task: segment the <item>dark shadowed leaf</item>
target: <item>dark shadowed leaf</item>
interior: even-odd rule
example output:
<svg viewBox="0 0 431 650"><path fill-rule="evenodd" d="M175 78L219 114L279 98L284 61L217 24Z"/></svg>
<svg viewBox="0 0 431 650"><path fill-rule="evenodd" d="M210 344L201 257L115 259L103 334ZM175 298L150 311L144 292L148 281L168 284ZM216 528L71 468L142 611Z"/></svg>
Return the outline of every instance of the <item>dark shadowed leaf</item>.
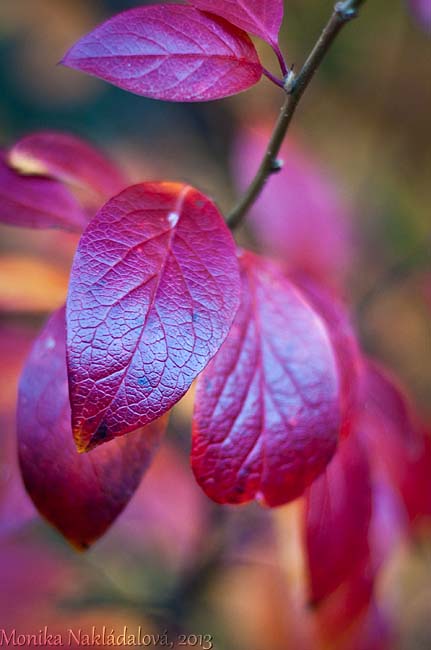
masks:
<svg viewBox="0 0 431 650"><path fill-rule="evenodd" d="M23 175L18 173L6 164L4 154L0 151L0 222L15 226L34 228L58 228L78 232L83 230L88 221L87 217L71 193L57 180L45 177Z"/></svg>
<svg viewBox="0 0 431 650"><path fill-rule="evenodd" d="M331 593L365 564L369 554L368 533L371 519L372 501L370 471L366 451L357 436L353 433L341 442L334 457L326 469L325 473L316 480L307 492L305 523L310 585L310 596L313 603L317 603Z"/></svg>
<svg viewBox="0 0 431 650"><path fill-rule="evenodd" d="M207 101L228 96L246 89L258 82L262 74L262 68L255 49L247 34L222 19L183 5L167 4L140 7L118 14L93 30L72 47L63 60L64 65L90 73L124 89L145 96L170 101Z"/></svg>
<svg viewBox="0 0 431 650"><path fill-rule="evenodd" d="M20 465L26 489L41 514L49 521L77 548L86 548L104 533L127 504L140 482L143 473L163 434L166 423L164 418L146 427L86 455L78 454L72 438L66 366L65 333L65 314L63 308L52 316L35 343L23 372L20 383L17 422Z"/></svg>
<svg viewBox="0 0 431 650"><path fill-rule="evenodd" d="M272 45L276 45L283 17L283 0L258 0L254 2L250 2L250 0L189 0L192 5L199 9L210 12L222 17L239 28L258 36L265 40Z"/></svg>
<svg viewBox="0 0 431 650"><path fill-rule="evenodd" d="M194 412L192 465L198 481L208 496L220 503L241 503L255 498L271 506L282 504L296 497L324 470L336 447L341 417L341 385L334 351L324 323L298 288L271 263L248 252L243 252L240 257L242 276L242 302L228 338L205 372L199 378Z"/></svg>
<svg viewBox="0 0 431 650"><path fill-rule="evenodd" d="M130 187L105 205L92 221L81 239L73 266L68 301L68 354L74 433L79 449L84 450L144 425L161 416L185 394L194 379L217 351L227 334L238 307L240 294L238 267L233 239L216 207L210 200L189 186L173 183L148 183Z"/></svg>
<svg viewBox="0 0 431 650"><path fill-rule="evenodd" d="M47 131L42 131L27 136L18 141L8 152L9 164L24 174L32 174L49 175L63 181L94 192L99 196L101 200L106 200L125 187L127 183L116 166L112 163L96 149L78 137L66 133Z"/></svg>

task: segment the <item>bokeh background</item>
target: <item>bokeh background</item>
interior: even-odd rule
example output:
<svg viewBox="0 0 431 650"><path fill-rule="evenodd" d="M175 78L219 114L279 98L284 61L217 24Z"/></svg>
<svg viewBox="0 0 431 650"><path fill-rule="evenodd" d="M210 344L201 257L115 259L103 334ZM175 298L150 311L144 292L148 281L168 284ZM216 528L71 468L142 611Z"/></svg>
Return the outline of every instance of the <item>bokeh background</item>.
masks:
<svg viewBox="0 0 431 650"><path fill-rule="evenodd" d="M85 555L77 555L36 514L22 489L14 456L14 414L17 378L33 338L49 312L64 302L68 273L76 241L72 235L0 228L1 387L0 396L0 625L27 631L43 628L141 626L150 633L171 630L212 636L216 650L292 650L298 647L292 622L298 580L291 506L270 513L255 506L238 509L217 507L208 502L194 482L188 464L192 396L187 396L174 412L167 440L132 503L105 538ZM298 165L332 183L350 240L342 285L364 348L397 373L409 390L424 420L431 423L431 271L430 267L431 143L430 35L404 0L368 1L360 18L343 32L303 99L289 137L300 151ZM137 97L56 64L76 39L113 13L144 3L127 0L0 0L0 147L7 146L26 133L44 128L70 131L92 141L120 163L133 180L162 179L185 180L215 198L223 211L232 206L244 176L246 129L257 124L260 130L275 121L282 99L280 91L265 80L244 95L205 104L168 104ZM410 549L402 545L388 564L379 587L381 598L396 615L397 645L402 650L431 648L431 546L425 534ZM299 67L328 17L332 3L286 0L282 47L289 63ZM239 232L240 242L261 249L259 228L252 229L257 217ZM276 72L274 57L261 43L256 43L267 67ZM274 193L260 211L276 209L280 201Z"/></svg>

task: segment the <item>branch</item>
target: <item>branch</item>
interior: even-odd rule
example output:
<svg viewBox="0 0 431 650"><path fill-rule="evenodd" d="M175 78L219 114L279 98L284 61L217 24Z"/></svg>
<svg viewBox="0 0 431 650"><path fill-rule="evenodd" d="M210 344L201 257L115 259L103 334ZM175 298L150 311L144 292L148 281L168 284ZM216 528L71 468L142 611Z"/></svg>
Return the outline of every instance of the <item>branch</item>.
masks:
<svg viewBox="0 0 431 650"><path fill-rule="evenodd" d="M366 0L345 0L335 5L332 16L323 31L299 74L295 78L292 71L286 76L284 88L287 94L286 98L263 159L256 175L243 197L227 218L227 225L234 230L241 222L243 218L258 197L271 174L280 170L280 164L277 157L297 106L307 87L341 29L351 20L357 16L360 7Z"/></svg>

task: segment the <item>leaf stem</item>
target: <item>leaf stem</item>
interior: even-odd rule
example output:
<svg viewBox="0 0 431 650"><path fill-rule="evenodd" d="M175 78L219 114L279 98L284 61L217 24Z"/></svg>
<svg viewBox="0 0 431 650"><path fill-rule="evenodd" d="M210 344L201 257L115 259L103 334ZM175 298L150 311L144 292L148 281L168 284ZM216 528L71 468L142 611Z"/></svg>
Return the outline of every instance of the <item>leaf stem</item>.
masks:
<svg viewBox="0 0 431 650"><path fill-rule="evenodd" d="M278 44L279 43L272 43L272 47L275 54L278 60L282 74L285 76L287 75L288 71L287 65L284 57Z"/></svg>
<svg viewBox="0 0 431 650"><path fill-rule="evenodd" d="M265 68L263 68L263 74L271 81L278 86L284 89L284 82L283 80L278 78Z"/></svg>
<svg viewBox="0 0 431 650"><path fill-rule="evenodd" d="M227 218L227 223L230 228L234 229L239 226L247 212L257 199L271 174L278 170L277 157L286 134L298 104L314 75L340 31L349 21L357 16L360 7L366 0L345 0L335 5L332 15L296 78L292 72L287 74L285 78L284 89L287 95L260 166L253 180L243 196Z"/></svg>

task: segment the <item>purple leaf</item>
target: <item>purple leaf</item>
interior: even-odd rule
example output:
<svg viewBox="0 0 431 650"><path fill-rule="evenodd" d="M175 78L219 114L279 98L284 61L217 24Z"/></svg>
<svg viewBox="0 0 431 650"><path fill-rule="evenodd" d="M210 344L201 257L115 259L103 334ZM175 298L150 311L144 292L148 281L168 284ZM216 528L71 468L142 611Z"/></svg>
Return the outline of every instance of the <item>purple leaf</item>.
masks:
<svg viewBox="0 0 431 650"><path fill-rule="evenodd" d="M262 74L262 68L255 49L247 34L225 21L184 5L168 4L139 7L117 15L96 28L72 47L63 60L64 64L101 78L136 94L169 101L205 101L221 98L243 91L258 82Z"/></svg>
<svg viewBox="0 0 431 650"><path fill-rule="evenodd" d="M63 184L56 180L46 177L21 175L7 165L3 155L0 151L0 222L15 226L34 228L58 228L78 232L82 231L89 220L73 196Z"/></svg>
<svg viewBox="0 0 431 650"><path fill-rule="evenodd" d="M130 187L105 205L92 221L81 239L72 270L67 310L68 328L68 354L74 434L78 447L84 450L151 422L172 407L187 391L194 379L220 347L228 332L239 303L239 274L233 239L219 212L210 200L189 186L175 183L148 183Z"/></svg>
<svg viewBox="0 0 431 650"><path fill-rule="evenodd" d="M164 430L166 422L162 419L141 430L115 441L86 455L78 454L72 438L66 364L65 333L65 311L63 307L53 315L35 342L22 375L19 388L18 421L18 438L20 463L25 486L38 510L77 548L86 548L105 532L128 502L138 485Z"/></svg>
<svg viewBox="0 0 431 650"><path fill-rule="evenodd" d="M290 139L281 149L280 158L284 164L281 171L271 176L264 190L248 216L257 239L266 253L280 260L290 272L304 271L337 286L352 264L352 240L351 211L340 190L328 175L325 169L317 164L295 140ZM268 142L270 131L261 127L241 130L234 152L234 172L240 189L245 189L257 170Z"/></svg>
<svg viewBox="0 0 431 650"><path fill-rule="evenodd" d="M83 140L70 134L48 131L32 133L18 141L10 150L8 154L9 163L20 172L30 174L50 175L57 179L96 193L104 201L120 191L128 184L116 166L98 151Z"/></svg>
<svg viewBox="0 0 431 650"><path fill-rule="evenodd" d="M341 384L334 351L324 323L298 288L271 263L245 251L240 258L242 273L242 301L233 325L224 344L198 380L193 426L192 467L198 482L209 497L220 503L242 503L255 499L270 506L280 505L298 497L311 482L323 471L335 451L341 420Z"/></svg>
<svg viewBox="0 0 431 650"><path fill-rule="evenodd" d="M431 4L430 0L410 0L410 4L411 10L415 18L419 25L424 29L427 34L431 35Z"/></svg>
<svg viewBox="0 0 431 650"><path fill-rule="evenodd" d="M283 0L256 0L252 2L249 0L189 0L190 4L201 10L213 13L223 18L239 28L260 37L271 45L276 47L283 17Z"/></svg>

